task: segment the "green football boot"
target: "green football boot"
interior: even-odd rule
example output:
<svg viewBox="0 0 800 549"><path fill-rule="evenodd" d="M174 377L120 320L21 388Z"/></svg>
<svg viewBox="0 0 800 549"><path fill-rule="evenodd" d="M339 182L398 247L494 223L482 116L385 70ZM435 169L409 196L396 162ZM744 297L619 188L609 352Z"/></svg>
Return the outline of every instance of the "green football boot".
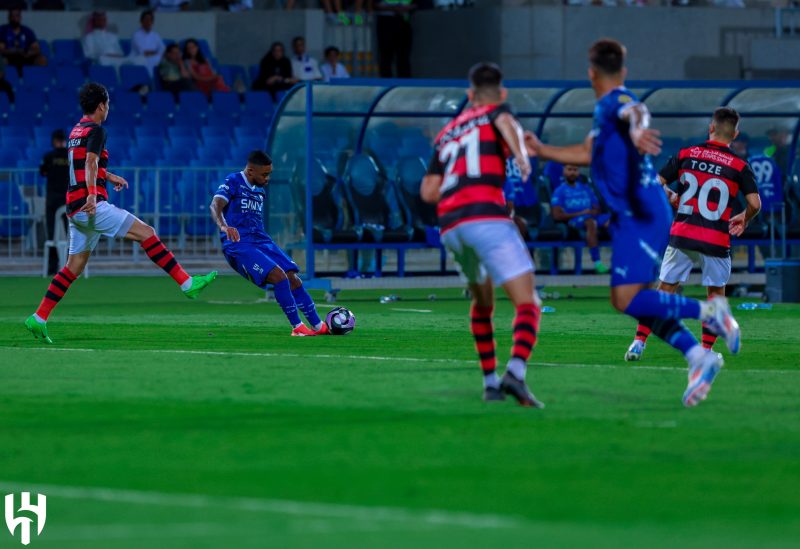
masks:
<svg viewBox="0 0 800 549"><path fill-rule="evenodd" d="M53 344L53 342L49 336L47 330L46 322L38 322L34 316L32 315L26 319L25 324L26 328L32 333L37 340L41 339L46 343Z"/></svg>
<svg viewBox="0 0 800 549"><path fill-rule="evenodd" d="M192 276L192 285L190 289L184 291L184 294L191 299L196 299L203 289L216 279L217 275L217 271L213 271L205 275Z"/></svg>

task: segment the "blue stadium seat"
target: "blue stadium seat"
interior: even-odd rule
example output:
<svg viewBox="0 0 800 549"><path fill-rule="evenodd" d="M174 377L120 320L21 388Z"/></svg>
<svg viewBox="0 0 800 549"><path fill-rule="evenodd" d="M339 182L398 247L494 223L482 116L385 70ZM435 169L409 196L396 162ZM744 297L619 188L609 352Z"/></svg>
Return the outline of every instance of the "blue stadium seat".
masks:
<svg viewBox="0 0 800 549"><path fill-rule="evenodd" d="M192 127L196 131L204 125L204 118L201 112L191 110L181 110L175 113L173 120L174 124L180 126Z"/></svg>
<svg viewBox="0 0 800 549"><path fill-rule="evenodd" d="M149 117L168 116L175 112L175 103L173 95L168 92L153 92L148 94L147 103L147 112Z"/></svg>
<svg viewBox="0 0 800 549"><path fill-rule="evenodd" d="M200 143L197 137L193 135L194 136L170 136L170 145L172 149L184 149L189 150L196 151L200 145Z"/></svg>
<svg viewBox="0 0 800 549"><path fill-rule="evenodd" d="M41 117L37 111L16 110L7 114L6 122L8 126L27 127L37 125Z"/></svg>
<svg viewBox="0 0 800 549"><path fill-rule="evenodd" d="M112 112L104 125L106 126L109 132L119 133L123 133L127 135L132 136L137 123L137 118L133 115L129 113L113 111L114 107L112 105Z"/></svg>
<svg viewBox="0 0 800 549"><path fill-rule="evenodd" d="M236 142L240 142L244 140L251 140L255 138L266 138L266 133L257 128L245 126L238 126L234 128L234 134Z"/></svg>
<svg viewBox="0 0 800 549"><path fill-rule="evenodd" d="M178 101L181 110L193 110L204 113L209 109L209 102L205 95L200 92L191 91L189 92L180 92Z"/></svg>
<svg viewBox="0 0 800 549"><path fill-rule="evenodd" d="M248 68L248 72L250 79L251 83L255 81L260 71L260 67L257 63L256 65L250 65Z"/></svg>
<svg viewBox="0 0 800 549"><path fill-rule="evenodd" d="M30 127L6 126L0 126L0 142L5 142L16 138L29 139L31 135L31 131ZM48 136L48 143L49 141L49 134Z"/></svg>
<svg viewBox="0 0 800 549"><path fill-rule="evenodd" d="M232 141L230 137L220 136L207 136L203 138L203 146L209 150L213 150L220 151L229 149L231 145Z"/></svg>
<svg viewBox="0 0 800 549"><path fill-rule="evenodd" d="M15 90L20 88L20 79L16 70L12 70L6 69L4 73L4 77Z"/></svg>
<svg viewBox="0 0 800 549"><path fill-rule="evenodd" d="M223 77L224 81L230 86L233 87L238 77L247 88L250 84L250 79L246 67L239 65L220 65L217 70L218 74Z"/></svg>
<svg viewBox="0 0 800 549"><path fill-rule="evenodd" d="M69 114L80 114L79 100L77 91L71 89L69 90L62 90L49 93L49 101L48 106L49 112L65 116Z"/></svg>
<svg viewBox="0 0 800 549"><path fill-rule="evenodd" d="M207 125L200 128L200 136L205 141L209 138L217 138L230 140L233 135L233 126L223 126Z"/></svg>
<svg viewBox="0 0 800 549"><path fill-rule="evenodd" d="M49 44L46 40L38 39L37 37L38 44L39 42L40 52L43 56L49 60L53 57L51 49Z"/></svg>
<svg viewBox="0 0 800 549"><path fill-rule="evenodd" d="M125 91L131 91L141 86L145 86L152 87L152 83L149 70L146 67L134 65L125 65L120 68L120 88Z"/></svg>
<svg viewBox="0 0 800 549"><path fill-rule="evenodd" d="M273 112L274 108L273 102L270 94L266 92L254 91L249 91L244 94L244 112L265 116L271 116Z"/></svg>
<svg viewBox="0 0 800 549"><path fill-rule="evenodd" d="M119 86L119 82L116 69L114 67L97 65L90 65L88 72L88 76L89 80L102 84L111 91L115 90Z"/></svg>
<svg viewBox="0 0 800 549"><path fill-rule="evenodd" d="M51 134L55 128L52 129L44 126L37 126L33 128L34 143L38 146L45 147L49 147L51 143ZM0 127L0 136L2 136L3 127Z"/></svg>
<svg viewBox="0 0 800 549"><path fill-rule="evenodd" d="M76 39L57 39L52 41L53 61L53 65L82 65L85 61L84 53L80 41Z"/></svg>
<svg viewBox="0 0 800 549"><path fill-rule="evenodd" d="M130 54L131 50L131 39L120 39L120 44L123 51L123 52L126 56Z"/></svg>
<svg viewBox="0 0 800 549"><path fill-rule="evenodd" d="M12 147L5 147L5 146L0 149L0 168L14 168L17 166L17 162L24 153L24 149L18 146ZM5 198L0 195L0 199ZM5 211L0 208L0 212ZM0 180L0 184L4 181Z"/></svg>
<svg viewBox="0 0 800 549"><path fill-rule="evenodd" d="M114 110L120 112L128 113L137 116L141 114L144 109L141 96L139 93L124 91L120 91L115 94L112 101Z"/></svg>
<svg viewBox="0 0 800 549"><path fill-rule="evenodd" d="M52 67L44 66L24 66L21 87L22 90L31 91L45 91L51 87L54 75L54 71Z"/></svg>
<svg viewBox="0 0 800 549"><path fill-rule="evenodd" d="M76 91L82 86L86 79L84 72L81 67L73 66L61 66L56 68L54 88L60 90Z"/></svg>
<svg viewBox="0 0 800 549"><path fill-rule="evenodd" d="M173 126L166 129L170 141L174 141L176 139L186 138L190 138L195 141L199 140L198 139L198 133L197 128L189 126Z"/></svg>
<svg viewBox="0 0 800 549"><path fill-rule="evenodd" d="M233 113L210 111L206 117L206 125L210 127L223 128L224 131L228 131L238 123L238 113Z"/></svg>
<svg viewBox="0 0 800 549"><path fill-rule="evenodd" d="M3 216L24 216L28 215L28 207L17 184L9 181L0 180L0 210ZM16 238L24 236L27 232L29 224L27 219L11 219L0 216L0 237L12 237ZM17 158L13 156L8 156L6 151L0 150L0 167L17 167Z"/></svg>
<svg viewBox="0 0 800 549"><path fill-rule="evenodd" d="M140 213L155 224L154 214L156 210L156 201L158 201L159 220L157 229L160 236L175 236L181 233L180 222L181 203L177 186L171 179L168 172L160 181L157 192L155 179L151 174L143 173L141 180L141 194Z"/></svg>
<svg viewBox="0 0 800 549"><path fill-rule="evenodd" d="M221 113L233 113L238 115L241 111L241 102L238 94L231 92L214 92L212 95L212 105L214 109L214 112Z"/></svg>
<svg viewBox="0 0 800 549"><path fill-rule="evenodd" d="M2 147L10 149L17 151L22 151L26 150L31 140L28 136L24 135L10 135L3 138L2 141Z"/></svg>
<svg viewBox="0 0 800 549"><path fill-rule="evenodd" d="M179 187L179 194L181 203L180 207L182 212L189 216L186 225L186 230L189 235L198 236L205 236L215 234L217 231L216 226L208 213L208 205L211 201L213 193L208 187L207 181L201 180L197 178L187 177L181 183Z"/></svg>
<svg viewBox="0 0 800 549"><path fill-rule="evenodd" d="M239 122L240 126L247 128L256 133L266 136L269 130L271 123L271 117L262 117L255 113L250 113L243 116Z"/></svg>

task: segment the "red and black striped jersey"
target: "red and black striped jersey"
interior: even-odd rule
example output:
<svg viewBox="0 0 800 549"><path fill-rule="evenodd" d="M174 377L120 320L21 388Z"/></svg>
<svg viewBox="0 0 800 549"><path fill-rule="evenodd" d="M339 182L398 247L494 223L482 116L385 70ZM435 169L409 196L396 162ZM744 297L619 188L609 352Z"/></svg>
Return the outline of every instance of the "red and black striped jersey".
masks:
<svg viewBox="0 0 800 549"><path fill-rule="evenodd" d="M758 193L755 175L747 161L736 155L727 145L712 141L708 141L702 144L682 149L668 161L658 174L668 183L679 181L678 193L680 197L678 209L670 231L670 245L676 248L692 250L714 257L728 257L730 253L729 221L731 216L731 203L740 191L745 194Z"/></svg>
<svg viewBox="0 0 800 549"><path fill-rule="evenodd" d="M106 130L86 116L72 129L69 137L68 150L70 165L70 181L67 193L67 214L71 216L78 212L85 204L88 193L86 178L86 154L90 152L99 155L96 184L97 188L97 201L108 200L106 185L108 158L108 153L105 147L107 135Z"/></svg>
<svg viewBox="0 0 800 549"><path fill-rule="evenodd" d="M463 222L480 219L509 218L503 191L506 159L509 155L509 148L493 122L501 113L511 113L508 105L494 105L468 108L448 124L439 134L434 143L434 153L428 168L428 174L443 176L440 200L436 208L442 233Z"/></svg>

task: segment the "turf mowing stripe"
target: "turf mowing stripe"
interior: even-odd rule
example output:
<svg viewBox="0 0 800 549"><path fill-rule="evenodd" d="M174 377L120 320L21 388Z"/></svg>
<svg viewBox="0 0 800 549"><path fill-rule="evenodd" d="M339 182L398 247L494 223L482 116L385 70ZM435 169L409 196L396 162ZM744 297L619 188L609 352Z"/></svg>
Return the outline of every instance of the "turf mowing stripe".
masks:
<svg viewBox="0 0 800 549"><path fill-rule="evenodd" d="M378 361L392 361L422 363L442 363L464 365L475 365L477 361L460 359L402 357L390 357L363 355L305 354L295 353L243 352L209 351L170 349L109 349L105 350L49 347L0 347L4 351L29 351L74 352L122 353L160 353L217 356L228 356L286 358L339 359ZM555 363L539 362L532 360L530 366L535 367L562 368L591 368L610 369L668 371L686 371L686 366L630 366L603 364L565 363ZM772 373L781 375L786 374L800 374L800 370L762 369L726 369L727 372L758 374Z"/></svg>
<svg viewBox="0 0 800 549"><path fill-rule="evenodd" d="M47 497L108 502L193 508L226 509L231 510L299 516L390 522L420 523L483 529L511 528L519 526L522 520L499 515L466 513L432 509L415 510L390 507L371 507L354 505L274 499L165 493L94 487L81 487L54 485L33 485L9 481L0 481L0 487L13 492L24 491L41 493Z"/></svg>

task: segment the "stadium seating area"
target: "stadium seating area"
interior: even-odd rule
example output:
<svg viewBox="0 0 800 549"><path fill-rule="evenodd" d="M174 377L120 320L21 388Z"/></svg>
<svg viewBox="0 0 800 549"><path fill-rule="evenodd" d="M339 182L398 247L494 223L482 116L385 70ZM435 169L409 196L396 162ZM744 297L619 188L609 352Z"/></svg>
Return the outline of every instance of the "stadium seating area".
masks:
<svg viewBox="0 0 800 549"><path fill-rule="evenodd" d="M176 100L171 93L161 91L157 79L153 79L143 66L122 66L119 71L112 67L86 64L79 40L54 40L50 45L42 41L45 53L49 53L50 66L25 66L21 78L12 70L5 73L15 90L16 102L9 105L6 95L0 95L0 168L28 168L37 166L43 154L50 149L50 135L54 129L70 129L81 116L77 96L78 88L88 79L107 85L111 94L112 110L109 119L109 149L116 166L212 166L240 164L243 150L264 147L274 108L273 98L265 92L227 93L215 92L210 102L199 92L183 92ZM230 83L239 77L245 84L256 69L229 65L217 65L217 69ZM214 62L206 42L201 40L200 45ZM143 85L152 92L144 94L137 92ZM130 48L129 41L123 41L123 47Z"/></svg>

